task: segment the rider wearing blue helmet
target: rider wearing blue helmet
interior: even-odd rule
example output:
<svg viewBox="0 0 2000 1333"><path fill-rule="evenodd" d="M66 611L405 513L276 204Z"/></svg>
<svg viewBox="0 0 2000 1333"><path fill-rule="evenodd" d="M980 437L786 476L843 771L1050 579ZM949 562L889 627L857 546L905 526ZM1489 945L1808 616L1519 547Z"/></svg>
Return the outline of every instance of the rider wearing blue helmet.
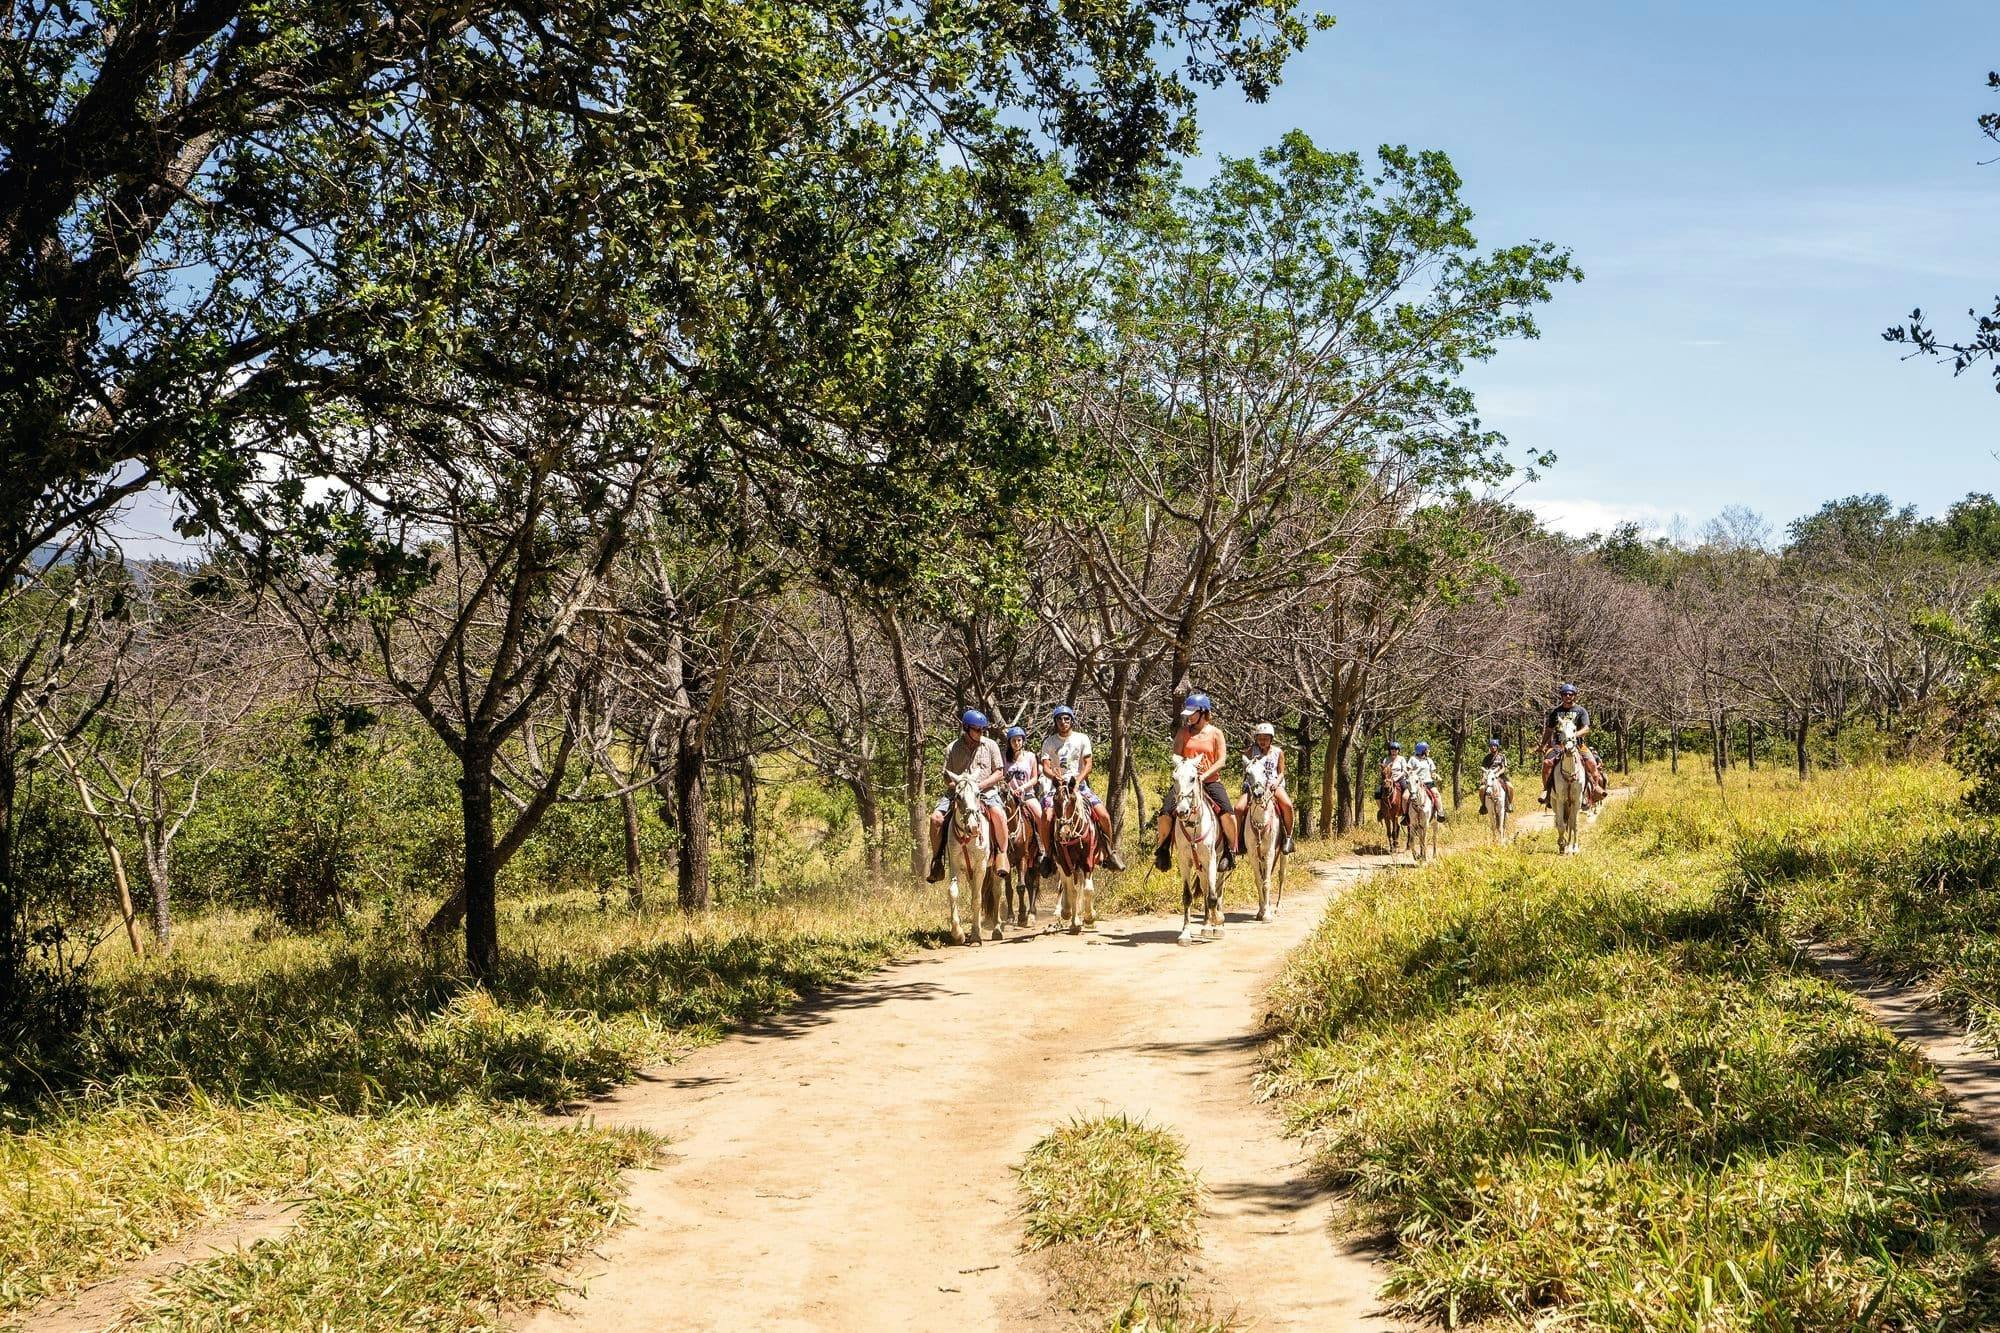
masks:
<svg viewBox="0 0 2000 1333"><path fill-rule="evenodd" d="M1222 731L1211 722L1212 702L1205 693L1191 692L1183 701L1181 726L1175 737L1174 756L1200 758L1202 785L1217 809L1223 835L1218 850L1224 872L1233 866L1238 833L1234 806L1219 776L1227 761L1227 743ZM1165 871L1172 868L1171 849L1173 814L1171 801L1163 801L1157 827L1159 842L1155 855L1155 866Z"/></svg>
<svg viewBox="0 0 2000 1333"><path fill-rule="evenodd" d="M998 745L985 734L990 722L978 709L967 709L961 716L962 734L947 751L944 765L947 775L971 776L977 786L992 831L996 867L1004 873L1006 840L1004 816L999 788L1006 779L1005 764ZM930 820L933 854L928 879L933 884L944 878L943 860L946 848L945 825L952 807L949 791L935 806Z"/></svg>
<svg viewBox="0 0 2000 1333"><path fill-rule="evenodd" d="M1037 753L1029 745L1026 731L1021 726L1009 726L1005 733L1006 770L1007 786L1036 838L1043 874L1052 869L1048 807L1044 799L1047 785Z"/></svg>
<svg viewBox="0 0 2000 1333"><path fill-rule="evenodd" d="M1094 765L1092 742L1088 735L1076 727L1074 711L1067 704L1057 706L1052 713L1052 731L1045 737L1040 753L1041 770L1049 780L1059 783L1071 778L1077 779L1079 793L1097 829L1103 862L1113 870L1123 870L1126 866L1116 848L1109 811L1090 787L1088 781ZM1049 840L1051 815L1044 813L1044 839Z"/></svg>
<svg viewBox="0 0 2000 1333"><path fill-rule="evenodd" d="M1429 743L1420 741L1415 745L1413 755L1406 764L1405 775L1411 783L1422 788L1428 795L1435 818L1441 822L1446 821L1448 817L1442 806L1441 798L1437 788L1437 768L1435 760L1431 757Z"/></svg>

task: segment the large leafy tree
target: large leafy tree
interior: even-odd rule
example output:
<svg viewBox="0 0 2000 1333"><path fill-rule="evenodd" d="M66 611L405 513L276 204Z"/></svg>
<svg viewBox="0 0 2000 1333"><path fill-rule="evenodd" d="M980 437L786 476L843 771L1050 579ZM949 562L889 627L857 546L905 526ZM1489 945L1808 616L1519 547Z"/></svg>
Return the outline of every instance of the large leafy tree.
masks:
<svg viewBox="0 0 2000 1333"><path fill-rule="evenodd" d="M907 181L912 164L956 155L985 214L1005 215L1036 164L1055 155L1085 193L1116 193L1163 153L1191 146L1193 89L1233 79L1261 97L1305 31L1288 0L1133 0L1082 9L1035 0L1002 4L656 0L507 4L469 0L421 9L345 0L135 0L101 5L49 0L9 8L0 84L0 587L11 584L50 538L100 522L125 499L157 483L174 489L188 530L241 532L260 553L285 553L301 534L278 526L334 516L315 490L324 477L398 476L404 445L469 404L540 402L559 412L697 410L710 444L733 456L754 439L773 486L842 489L896 513L867 478L898 463L863 444L833 400L855 400L825 369L866 364L875 290L914 256L868 207L870 181ZM5 810L0 811L0 918L14 937ZM949 414L976 393L941 388L920 402ZM374 539L397 524L365 521Z"/></svg>

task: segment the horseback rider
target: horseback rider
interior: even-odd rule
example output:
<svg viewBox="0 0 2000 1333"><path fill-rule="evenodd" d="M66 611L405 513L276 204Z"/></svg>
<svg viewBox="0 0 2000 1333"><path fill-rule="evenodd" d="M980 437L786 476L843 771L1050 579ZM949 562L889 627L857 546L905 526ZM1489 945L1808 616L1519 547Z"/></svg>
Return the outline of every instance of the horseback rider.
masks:
<svg viewBox="0 0 2000 1333"><path fill-rule="evenodd" d="M1228 758L1225 734L1211 722L1212 702L1205 693L1196 692L1188 694L1183 702L1182 721L1175 738L1174 753L1177 758L1194 757L1200 761L1199 776L1204 790L1216 810L1221 827L1218 849L1222 871L1233 867L1237 835L1235 809L1219 776ZM1172 869L1171 839L1175 814L1170 792L1157 821L1158 844L1154 860L1160 870Z"/></svg>
<svg viewBox="0 0 2000 1333"><path fill-rule="evenodd" d="M1405 771L1405 779L1414 786L1419 787L1428 795L1435 819L1441 822L1448 822L1448 816L1442 807L1441 798L1437 788L1437 769L1435 761L1431 758L1427 742L1420 741L1415 745L1413 757L1408 761Z"/></svg>
<svg viewBox="0 0 2000 1333"><path fill-rule="evenodd" d="M1550 804L1555 764L1561 750L1561 727L1565 721L1569 723L1587 773L1585 805L1591 804L1591 793L1604 790L1604 779L1595 751L1584 741L1591 729L1589 712L1577 702L1578 688L1569 682L1558 685L1555 705L1546 714L1541 741L1543 756L1542 768L1543 786L1539 804Z"/></svg>
<svg viewBox="0 0 2000 1333"><path fill-rule="evenodd" d="M1248 761L1262 767L1266 783L1271 787L1279 813L1282 851L1289 856L1295 852L1292 834L1294 807L1285 785L1285 757L1283 749L1275 743L1275 727L1266 721L1257 725L1253 732L1253 750ZM1249 798L1247 789L1235 808L1240 838L1245 825ZM1241 855L1246 849L1240 843L1237 850Z"/></svg>
<svg viewBox="0 0 2000 1333"><path fill-rule="evenodd" d="M1044 874L1052 872L1050 816L1044 797L1047 785L1036 752L1029 747L1025 730L1018 726L1009 726L1005 733L1007 752L1005 770L1007 783L1036 841L1040 854L1040 868Z"/></svg>
<svg viewBox="0 0 2000 1333"><path fill-rule="evenodd" d="M1040 770L1050 781L1059 782L1072 775L1078 781L1078 791L1097 829L1104 864L1114 871L1122 871L1126 867L1116 848L1109 811L1087 783L1094 764L1091 737L1075 727L1075 713L1067 704L1057 706L1052 713L1053 731L1045 737L1040 753ZM1051 812L1040 815L1045 856L1051 844Z"/></svg>
<svg viewBox="0 0 2000 1333"><path fill-rule="evenodd" d="M1516 804L1503 743L1499 737L1489 738L1488 753L1482 761L1482 770L1495 773L1505 795L1507 809L1512 810ZM1480 802L1480 812L1483 816L1488 812L1485 788L1482 783Z"/></svg>
<svg viewBox="0 0 2000 1333"><path fill-rule="evenodd" d="M986 735L990 723L983 713L970 708L961 715L962 734L947 750L944 767L947 773L968 776L975 782L993 836L995 868L1006 871L1006 841L1005 818L999 787L1006 781L1005 765L998 744ZM947 840L944 828L951 812L952 796L948 790L935 806L930 819L933 852L928 881L935 884L944 878L944 860Z"/></svg>
<svg viewBox="0 0 2000 1333"><path fill-rule="evenodd" d="M1409 760L1403 755L1400 741L1392 739L1387 744L1387 755L1381 766L1381 780L1378 784L1376 800L1385 804L1389 799L1389 792L1392 787L1402 788Z"/></svg>

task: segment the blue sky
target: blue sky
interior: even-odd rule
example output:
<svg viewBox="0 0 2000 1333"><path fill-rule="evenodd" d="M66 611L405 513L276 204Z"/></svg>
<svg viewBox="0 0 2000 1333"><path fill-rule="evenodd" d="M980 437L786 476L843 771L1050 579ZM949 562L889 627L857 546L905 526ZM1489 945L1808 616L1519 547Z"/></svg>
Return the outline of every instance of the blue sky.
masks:
<svg viewBox="0 0 2000 1333"><path fill-rule="evenodd" d="M1900 359L1878 334L1916 304L1962 328L1964 310L2000 293L2000 164L1974 119L2000 106L1984 75L2000 65L2000 0L1878 0L1874 3L1694 3L1323 0L1338 26L1317 36L1266 105L1217 92L1203 101L1203 153L1247 155L1297 126L1331 149L1395 143L1445 149L1461 172L1483 242L1546 239L1570 246L1587 276L1546 310L1541 341L1510 346L1474 374L1486 420L1522 446L1556 451L1558 465L1522 496L1555 524L1580 532L1629 517L1665 528L1677 515L1696 528L1727 504L1748 505L1779 527L1828 498L1875 490L1933 513L1970 489L2000 491L2000 399L1988 377Z"/></svg>

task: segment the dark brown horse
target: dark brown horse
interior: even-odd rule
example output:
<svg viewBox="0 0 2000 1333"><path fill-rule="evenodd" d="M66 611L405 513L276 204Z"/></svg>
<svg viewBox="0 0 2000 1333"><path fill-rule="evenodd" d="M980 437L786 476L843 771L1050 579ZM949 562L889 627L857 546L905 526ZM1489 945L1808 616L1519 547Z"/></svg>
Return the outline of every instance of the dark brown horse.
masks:
<svg viewBox="0 0 2000 1333"><path fill-rule="evenodd" d="M1407 794L1400 780L1392 776L1391 761L1385 760L1380 767L1378 791L1378 819L1383 823L1388 850L1393 852L1399 847L1401 831L1407 818Z"/></svg>

